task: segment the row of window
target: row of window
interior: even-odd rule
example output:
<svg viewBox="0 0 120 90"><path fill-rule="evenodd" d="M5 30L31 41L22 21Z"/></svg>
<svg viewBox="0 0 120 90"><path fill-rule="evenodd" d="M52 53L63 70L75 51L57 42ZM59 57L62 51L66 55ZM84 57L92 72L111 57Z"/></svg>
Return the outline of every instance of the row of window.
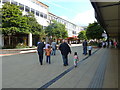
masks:
<svg viewBox="0 0 120 90"><path fill-rule="evenodd" d="M20 3L15 2L17 1L11 0L11 4L18 5L19 5L21 10L25 10L27 12L31 12L37 16L39 16L43 18L47 19L47 14L45 14L34 9L24 5ZM10 0L3 0L2 3L10 2Z"/></svg>
<svg viewBox="0 0 120 90"><path fill-rule="evenodd" d="M71 31L73 32L71 33L76 35L76 31Z"/></svg>
<svg viewBox="0 0 120 90"><path fill-rule="evenodd" d="M71 27L75 29L77 28L76 25L75 25L64 20L57 17L55 17L51 15L49 15L49 19L52 20L56 20L58 22L62 23L68 27Z"/></svg>

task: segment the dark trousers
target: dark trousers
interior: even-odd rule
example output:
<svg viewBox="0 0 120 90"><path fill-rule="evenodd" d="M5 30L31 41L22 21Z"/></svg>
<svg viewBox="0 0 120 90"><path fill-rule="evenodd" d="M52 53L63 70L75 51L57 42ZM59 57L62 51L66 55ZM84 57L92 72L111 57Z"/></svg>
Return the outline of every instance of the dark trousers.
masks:
<svg viewBox="0 0 120 90"><path fill-rule="evenodd" d="M51 63L50 58L50 56L46 56L46 62L50 64Z"/></svg>
<svg viewBox="0 0 120 90"><path fill-rule="evenodd" d="M83 47L83 54L85 54L86 56L87 52L87 47Z"/></svg>
<svg viewBox="0 0 120 90"><path fill-rule="evenodd" d="M38 52L39 57L39 61L42 66L43 63L43 53Z"/></svg>
<svg viewBox="0 0 120 90"><path fill-rule="evenodd" d="M91 55L91 50L89 50L89 55Z"/></svg>
<svg viewBox="0 0 120 90"><path fill-rule="evenodd" d="M62 55L64 67L65 66L69 65L68 64L68 55Z"/></svg>

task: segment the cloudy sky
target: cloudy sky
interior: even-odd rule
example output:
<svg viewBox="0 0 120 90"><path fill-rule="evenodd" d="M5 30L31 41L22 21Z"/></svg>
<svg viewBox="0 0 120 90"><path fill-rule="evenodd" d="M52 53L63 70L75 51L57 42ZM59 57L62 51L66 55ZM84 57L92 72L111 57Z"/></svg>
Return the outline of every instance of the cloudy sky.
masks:
<svg viewBox="0 0 120 90"><path fill-rule="evenodd" d="M90 0L38 0L49 6L49 11L54 14L63 18L76 24L82 26L86 26L90 23L93 23L96 19L94 17L94 10L90 2Z"/></svg>

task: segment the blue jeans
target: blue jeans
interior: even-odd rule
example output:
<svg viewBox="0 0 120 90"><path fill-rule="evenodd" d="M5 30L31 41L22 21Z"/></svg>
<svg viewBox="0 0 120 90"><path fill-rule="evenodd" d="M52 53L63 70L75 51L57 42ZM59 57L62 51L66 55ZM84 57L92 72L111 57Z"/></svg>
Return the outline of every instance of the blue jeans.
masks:
<svg viewBox="0 0 120 90"><path fill-rule="evenodd" d="M63 61L64 66L68 65L68 56L66 55L62 55Z"/></svg>
<svg viewBox="0 0 120 90"><path fill-rule="evenodd" d="M52 53L50 54L55 55L56 55L56 49L52 48Z"/></svg>
<svg viewBox="0 0 120 90"><path fill-rule="evenodd" d="M50 56L46 56L46 62L50 64L51 63L50 58Z"/></svg>
<svg viewBox="0 0 120 90"><path fill-rule="evenodd" d="M86 56L87 52L87 47L83 47L83 54L85 54Z"/></svg>

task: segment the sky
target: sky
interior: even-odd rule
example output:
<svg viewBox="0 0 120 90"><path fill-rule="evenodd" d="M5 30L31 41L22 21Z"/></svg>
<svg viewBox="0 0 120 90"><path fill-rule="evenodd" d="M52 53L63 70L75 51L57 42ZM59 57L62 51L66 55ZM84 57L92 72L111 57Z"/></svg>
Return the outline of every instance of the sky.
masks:
<svg viewBox="0 0 120 90"><path fill-rule="evenodd" d="M38 0L45 4L49 6L49 12L50 12L69 21L80 26L88 26L90 22L91 23L94 23L92 22L96 21L94 14L94 10L90 2L90 0Z"/></svg>

